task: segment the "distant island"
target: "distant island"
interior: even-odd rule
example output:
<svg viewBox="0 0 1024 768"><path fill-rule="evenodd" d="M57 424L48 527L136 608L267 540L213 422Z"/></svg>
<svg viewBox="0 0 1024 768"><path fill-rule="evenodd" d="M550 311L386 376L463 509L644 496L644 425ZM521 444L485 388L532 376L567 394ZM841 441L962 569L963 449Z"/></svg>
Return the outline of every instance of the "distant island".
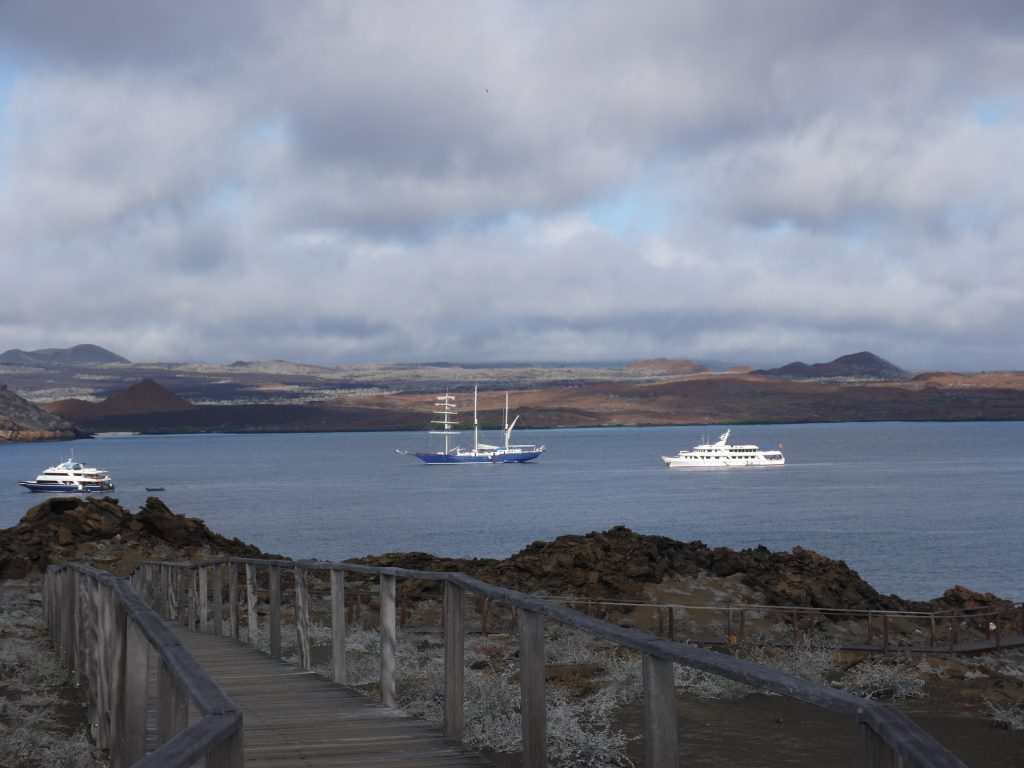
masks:
<svg viewBox="0 0 1024 768"><path fill-rule="evenodd" d="M461 411L469 409L473 388L479 385L481 426L491 428L501 423L505 391L511 391L521 428L601 426L885 421L1024 420L1024 371L975 373L929 372L914 374L870 352L858 352L823 363L794 362L771 370L737 364L721 371L691 360L656 359L601 366L546 365L368 364L321 366L282 361L236 362L226 365L133 362L95 345L82 344L65 350L7 351L0 358L0 416L0 440L63 439L100 432L178 433L199 432L277 432L419 430L429 421L434 393L453 391Z"/></svg>

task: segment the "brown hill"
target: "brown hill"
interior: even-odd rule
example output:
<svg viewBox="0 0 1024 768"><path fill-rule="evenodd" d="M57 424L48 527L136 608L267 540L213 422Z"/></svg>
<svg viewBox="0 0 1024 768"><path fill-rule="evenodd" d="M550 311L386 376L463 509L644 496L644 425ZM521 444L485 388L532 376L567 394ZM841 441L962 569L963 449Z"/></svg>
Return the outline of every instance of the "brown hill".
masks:
<svg viewBox="0 0 1024 768"><path fill-rule="evenodd" d="M78 424L89 422L101 417L134 415L158 413L178 413L196 410L196 406L157 383L151 379L144 379L138 383L113 393L103 401L96 403L75 399L62 400L41 405L42 409Z"/></svg>

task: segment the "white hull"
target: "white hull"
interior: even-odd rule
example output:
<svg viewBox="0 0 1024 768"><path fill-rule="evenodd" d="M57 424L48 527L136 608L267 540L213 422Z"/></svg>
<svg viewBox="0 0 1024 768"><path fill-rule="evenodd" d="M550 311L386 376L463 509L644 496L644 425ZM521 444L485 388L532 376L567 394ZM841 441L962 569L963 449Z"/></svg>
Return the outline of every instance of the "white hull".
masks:
<svg viewBox="0 0 1024 768"><path fill-rule="evenodd" d="M675 456L660 456L668 468L701 468L708 469L758 466L763 467L777 467L785 465L785 459L780 450L763 450L755 445L729 445L727 441L731 430L727 430L715 444L703 443L688 451L681 451Z"/></svg>

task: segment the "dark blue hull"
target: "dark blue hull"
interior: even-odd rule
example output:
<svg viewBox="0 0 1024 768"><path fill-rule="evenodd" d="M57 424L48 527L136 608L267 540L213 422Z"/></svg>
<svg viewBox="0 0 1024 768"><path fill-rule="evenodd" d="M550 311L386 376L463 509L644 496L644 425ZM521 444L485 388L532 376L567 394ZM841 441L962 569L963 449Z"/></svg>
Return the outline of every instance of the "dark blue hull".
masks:
<svg viewBox="0 0 1024 768"><path fill-rule="evenodd" d="M98 484L94 485L85 485L81 488L73 485L62 485L50 483L40 483L25 481L20 481L19 484L33 492L63 493L67 494L96 493L114 490L113 486L106 486Z"/></svg>
<svg viewBox="0 0 1024 768"><path fill-rule="evenodd" d="M542 451L537 449L532 451L498 452L491 454L461 454L429 453L414 453L416 457L428 464L486 464L509 463L520 463L537 458Z"/></svg>

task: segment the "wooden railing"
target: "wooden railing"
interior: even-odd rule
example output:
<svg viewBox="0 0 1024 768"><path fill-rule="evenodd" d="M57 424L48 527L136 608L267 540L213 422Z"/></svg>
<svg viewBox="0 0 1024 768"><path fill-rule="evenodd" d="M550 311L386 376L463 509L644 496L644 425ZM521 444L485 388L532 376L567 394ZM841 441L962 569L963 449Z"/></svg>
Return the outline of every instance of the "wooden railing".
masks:
<svg viewBox="0 0 1024 768"><path fill-rule="evenodd" d="M44 617L50 628L57 651L86 695L89 723L94 724L97 746L109 752L111 768L187 768L202 760L208 768L242 768L242 717L236 706L216 685L151 608L134 591L127 581L82 564L48 567L44 584ZM156 658L156 749L146 755L151 654ZM189 702L199 714L198 722L188 725Z"/></svg>
<svg viewBox="0 0 1024 768"><path fill-rule="evenodd" d="M371 567L345 563L228 558L191 566L167 563L142 563L132 578L140 594L146 596L157 609L203 631L223 632L223 569L227 567L229 635L239 639L240 566L245 568L245 601L249 642L257 646L259 630L257 579L265 568L269 607L264 633L269 635L270 654L281 655L281 569L292 569L297 651L300 666L310 670L310 603L307 576L310 572L329 572L332 661L332 675L335 682L346 683L345 656L346 628L345 593L346 573L379 578L380 676L379 687L382 704L395 705L396 648L396 580L400 578L443 583L444 683L444 732L450 739L463 740L463 688L466 596L471 594L506 605L515 612L519 643L523 761L525 768L546 767L546 724L543 621L547 617L638 653L642 656L645 753L648 766L678 766L676 711L673 664L680 664L820 707L859 723L861 766L963 768L963 763L897 709L816 684L749 661L614 625L556 603L480 581L461 573Z"/></svg>
<svg viewBox="0 0 1024 768"><path fill-rule="evenodd" d="M674 640L679 633L679 619L701 617L705 620L695 626L693 621L684 633L694 640L694 632L702 631L698 642L709 644L741 641L750 636L753 620L773 619L784 632L756 632L770 644L783 644L787 636L795 642L801 634L810 635L831 623L856 624L860 626L860 639L854 640L846 629L847 642L836 642L836 648L879 651L884 655L910 645L917 653L926 649L936 653L956 654L963 643L986 640L995 651L1003 648L1002 639L1009 634L1024 636L1024 604L1010 604L1006 607L991 606L931 611L849 609L733 603L719 604L691 604L671 602L644 602L554 596L543 598L600 618L626 614L643 619L645 624L659 635Z"/></svg>

